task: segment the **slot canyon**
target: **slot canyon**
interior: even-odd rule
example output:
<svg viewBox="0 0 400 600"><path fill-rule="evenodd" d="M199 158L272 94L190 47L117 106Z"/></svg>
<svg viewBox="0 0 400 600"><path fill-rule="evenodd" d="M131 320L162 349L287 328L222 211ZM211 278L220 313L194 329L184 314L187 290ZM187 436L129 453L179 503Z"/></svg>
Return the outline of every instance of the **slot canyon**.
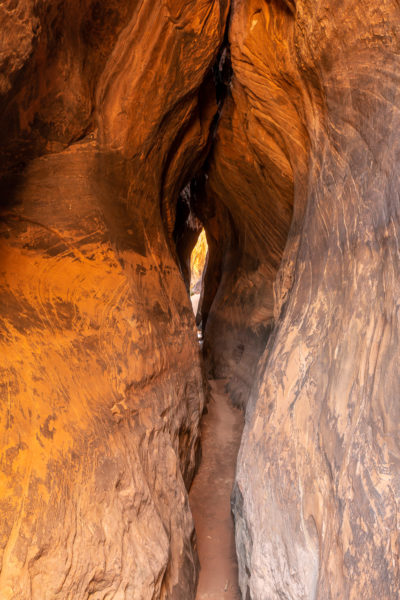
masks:
<svg viewBox="0 0 400 600"><path fill-rule="evenodd" d="M203 559L199 560L196 510L212 510L223 485L226 520L232 517L237 563L237 597L246 600L400 600L400 0L2 0L0 10L0 600L195 600ZM191 256L201 231L203 247L209 245L203 275L191 290ZM217 413L223 436L204 438L202 462L201 422L206 430ZM207 460L220 461L221 477L201 476ZM232 600L225 588L216 596L199 595L196 600ZM193 502L194 521L189 498L190 490L204 500ZM224 465L231 451L234 463Z"/></svg>

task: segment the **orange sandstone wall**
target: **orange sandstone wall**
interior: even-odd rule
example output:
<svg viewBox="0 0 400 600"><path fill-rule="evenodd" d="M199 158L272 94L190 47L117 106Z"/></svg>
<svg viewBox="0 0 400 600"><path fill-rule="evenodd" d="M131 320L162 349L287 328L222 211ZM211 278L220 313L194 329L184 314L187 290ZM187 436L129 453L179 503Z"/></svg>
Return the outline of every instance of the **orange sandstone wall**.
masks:
<svg viewBox="0 0 400 600"><path fill-rule="evenodd" d="M167 243L161 212L168 216L173 199L208 143L209 124L217 108L212 97L199 108L199 95L223 36L228 7L226 2L27 2L4 2L0 8L2 72L0 84L2 165L0 231L0 439L0 597L5 600L102 599L192 598L198 573L193 526L186 493L195 469L200 417L204 406L203 382L193 315L185 287Z"/></svg>
<svg viewBox="0 0 400 600"><path fill-rule="evenodd" d="M186 492L195 468L199 420L204 404L203 384L193 317L176 257L185 255L189 242L174 250L174 221L179 192L197 173L193 209L206 228L210 251L202 304L207 367L217 375L227 376L232 397L248 408L233 497L241 590L245 600L321 598L325 600L396 599L400 590L399 557L400 454L398 392L399 203L398 180L400 13L396 0L326 0L235 0L230 8L228 45L218 59L225 99L216 104L211 71L224 36L229 7L223 0L51 3L6 0L1 6L0 147L0 324L1 446L0 597L7 600L192 598L196 579L193 527ZM232 78L223 61L231 58Z"/></svg>
<svg viewBox="0 0 400 600"><path fill-rule="evenodd" d="M220 242L229 249L225 251L224 280L216 295L205 333L205 347L208 362L215 373L230 379L230 392L236 402L245 406L259 357L265 347L274 322L274 287L292 221L291 245L297 245L297 226L303 203L307 173L309 137L302 115L301 93L302 85L295 58L295 31L293 14L280 3L251 0L247 2L236 2L232 8L229 30L230 53L233 73L222 112L211 157L205 193L216 205L216 215L208 224L214 231L216 221ZM290 283L290 269L282 269L278 284L284 294ZM294 193L298 202L294 208Z"/></svg>

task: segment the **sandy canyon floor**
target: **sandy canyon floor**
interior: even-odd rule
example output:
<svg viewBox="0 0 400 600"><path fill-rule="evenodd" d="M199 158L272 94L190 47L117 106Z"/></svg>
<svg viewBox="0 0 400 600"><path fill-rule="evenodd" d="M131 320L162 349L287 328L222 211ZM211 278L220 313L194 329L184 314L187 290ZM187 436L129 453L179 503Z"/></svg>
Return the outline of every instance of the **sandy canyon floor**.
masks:
<svg viewBox="0 0 400 600"><path fill-rule="evenodd" d="M207 413L202 421L202 462L190 492L190 501L196 528L201 569L196 600L240 600L240 594L237 582L237 565L235 549L233 521L230 506L230 496L234 479L236 461L243 425L243 415L241 411L233 407L224 391L224 381L211 381L212 391Z"/></svg>

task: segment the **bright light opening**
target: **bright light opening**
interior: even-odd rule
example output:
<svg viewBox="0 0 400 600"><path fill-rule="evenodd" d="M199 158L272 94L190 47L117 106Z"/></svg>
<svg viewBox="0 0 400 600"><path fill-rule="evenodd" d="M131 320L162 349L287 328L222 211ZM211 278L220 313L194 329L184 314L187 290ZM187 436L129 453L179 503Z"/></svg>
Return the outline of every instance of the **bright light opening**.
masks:
<svg viewBox="0 0 400 600"><path fill-rule="evenodd" d="M190 292L193 310L196 316L198 308L200 298L203 279L203 273L206 262L208 250L208 246L205 231L203 228L191 255L191 263L190 265L191 269Z"/></svg>

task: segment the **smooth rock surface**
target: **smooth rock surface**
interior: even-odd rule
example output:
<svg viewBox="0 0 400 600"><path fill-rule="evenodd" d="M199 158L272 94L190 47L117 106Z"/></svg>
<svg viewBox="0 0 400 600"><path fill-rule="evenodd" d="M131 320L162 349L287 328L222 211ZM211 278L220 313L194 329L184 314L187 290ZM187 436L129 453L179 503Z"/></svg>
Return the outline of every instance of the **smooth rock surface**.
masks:
<svg viewBox="0 0 400 600"><path fill-rule="evenodd" d="M274 287L292 220L293 244L295 244L299 207L294 210L294 194L296 189L299 204L304 193L307 171L308 135L300 114L299 100L301 83L294 56L294 24L292 14L275 1L250 0L233 4L229 30L230 53L233 75L228 87L214 144L204 194L215 206L214 213L206 222L210 239L215 238L216 245L226 247L220 261L219 287L216 292L211 284L209 294L214 294L205 332L205 350L209 367L215 375L229 378L231 395L238 404L245 405L254 379L258 360L264 349L274 321ZM285 290L290 284L289 275L285 275L281 284Z"/></svg>

